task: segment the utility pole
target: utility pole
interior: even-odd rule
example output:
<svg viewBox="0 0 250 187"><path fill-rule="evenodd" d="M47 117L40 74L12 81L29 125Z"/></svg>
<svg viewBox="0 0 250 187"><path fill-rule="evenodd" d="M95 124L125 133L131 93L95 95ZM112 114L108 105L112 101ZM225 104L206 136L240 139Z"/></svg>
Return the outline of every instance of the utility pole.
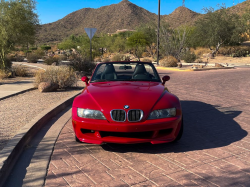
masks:
<svg viewBox="0 0 250 187"><path fill-rule="evenodd" d="M84 28L90 40L90 62L92 62L92 45L91 41L97 29L95 28Z"/></svg>
<svg viewBox="0 0 250 187"><path fill-rule="evenodd" d="M158 21L157 36L157 65L159 65L159 48L160 42L159 42L160 28L160 0L158 0Z"/></svg>

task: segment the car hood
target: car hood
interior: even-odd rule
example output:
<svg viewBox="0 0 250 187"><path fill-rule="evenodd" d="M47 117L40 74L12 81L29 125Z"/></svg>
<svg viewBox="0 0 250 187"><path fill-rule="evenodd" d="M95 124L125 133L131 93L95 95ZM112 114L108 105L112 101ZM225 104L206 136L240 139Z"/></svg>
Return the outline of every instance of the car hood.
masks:
<svg viewBox="0 0 250 187"><path fill-rule="evenodd" d="M93 101L91 105L95 105L94 109L98 109L102 111L110 111L114 109L124 109L124 105L129 105L130 109L139 109L148 111L151 110L164 93L164 87L161 83L155 82L142 82L138 81L132 82L117 81L119 82L90 83L83 92L77 99L77 102L74 102L77 107L91 108L91 106L81 106L86 104L85 99L89 99Z"/></svg>

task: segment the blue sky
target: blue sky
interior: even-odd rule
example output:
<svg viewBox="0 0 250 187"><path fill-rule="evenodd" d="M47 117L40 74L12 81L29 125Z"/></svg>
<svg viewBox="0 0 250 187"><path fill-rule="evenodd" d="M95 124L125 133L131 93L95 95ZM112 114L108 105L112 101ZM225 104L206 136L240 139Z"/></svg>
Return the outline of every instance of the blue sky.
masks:
<svg viewBox="0 0 250 187"><path fill-rule="evenodd" d="M122 0L62 0L58 1L54 0L37 0L37 12L39 16L40 22L41 24L50 23L58 20L64 17L68 14L83 8L98 8L102 6L105 6L113 4L118 4ZM236 4L244 2L245 0L185 0L185 6L190 9L194 11L199 13L203 13L202 10L203 7L211 7L216 8L216 5L224 3L228 7L233 6L233 2L236 6ZM175 10L178 7L182 5L182 0L161 0L161 15L169 14ZM158 14L158 0L131 0L129 1L151 12Z"/></svg>

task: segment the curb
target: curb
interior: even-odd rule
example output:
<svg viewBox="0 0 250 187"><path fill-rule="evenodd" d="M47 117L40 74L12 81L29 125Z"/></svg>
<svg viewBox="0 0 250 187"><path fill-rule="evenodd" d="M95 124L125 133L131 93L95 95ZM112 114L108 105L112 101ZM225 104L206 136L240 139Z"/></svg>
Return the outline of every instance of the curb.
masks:
<svg viewBox="0 0 250 187"><path fill-rule="evenodd" d="M204 71L211 70L226 69L235 69L235 67L230 67L216 68L210 68L196 69L178 69L163 67L157 67L157 69L161 69L173 71L180 71L184 72L193 71Z"/></svg>
<svg viewBox="0 0 250 187"><path fill-rule="evenodd" d="M7 144L4 148L4 149L0 151L1 158L0 159L0 186L3 186L11 171L23 150L28 143L36 134L43 126L45 124L55 116L63 110L72 104L74 98L82 92L82 90L78 92L78 93L63 100L46 110L36 117L21 129Z"/></svg>
<svg viewBox="0 0 250 187"><path fill-rule="evenodd" d="M14 96L27 92L33 90L38 89L36 88L30 88L28 89L14 93L7 96L3 97L0 98L0 101L11 97Z"/></svg>

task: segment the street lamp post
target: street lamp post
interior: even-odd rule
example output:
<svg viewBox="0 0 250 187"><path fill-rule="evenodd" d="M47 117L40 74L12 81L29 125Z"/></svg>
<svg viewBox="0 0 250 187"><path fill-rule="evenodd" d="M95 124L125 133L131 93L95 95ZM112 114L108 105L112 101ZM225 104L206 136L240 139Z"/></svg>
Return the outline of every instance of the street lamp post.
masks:
<svg viewBox="0 0 250 187"><path fill-rule="evenodd" d="M160 28L160 0L158 0L158 21L157 36L157 65L159 65L159 46L160 44L159 40Z"/></svg>

